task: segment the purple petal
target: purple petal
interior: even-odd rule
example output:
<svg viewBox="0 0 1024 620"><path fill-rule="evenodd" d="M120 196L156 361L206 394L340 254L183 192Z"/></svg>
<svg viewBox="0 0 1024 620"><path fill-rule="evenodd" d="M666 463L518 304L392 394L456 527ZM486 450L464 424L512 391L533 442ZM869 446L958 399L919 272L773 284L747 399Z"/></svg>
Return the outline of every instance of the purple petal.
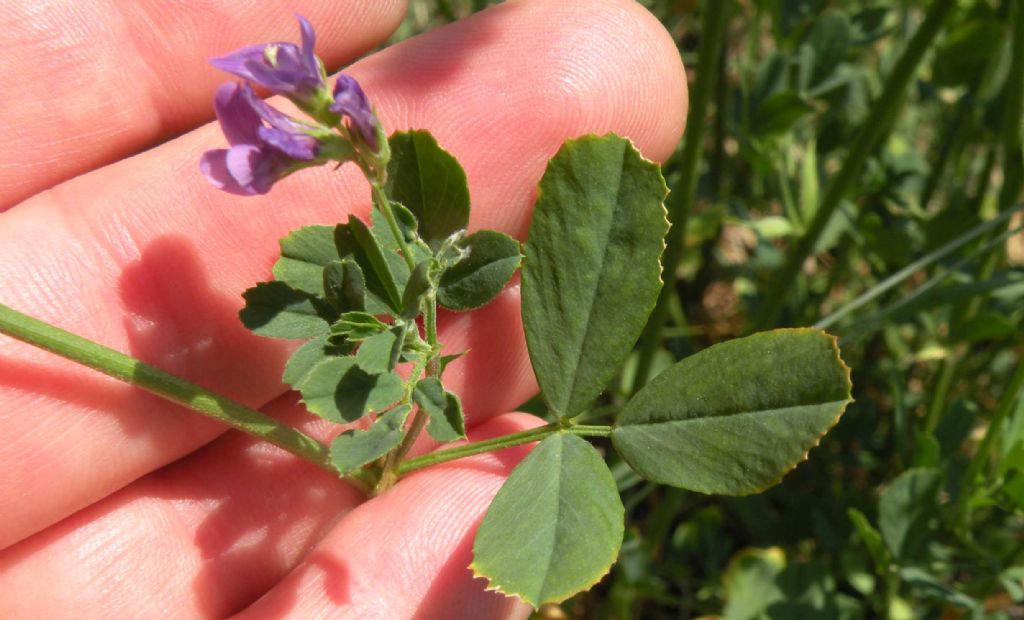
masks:
<svg viewBox="0 0 1024 620"><path fill-rule="evenodd" d="M266 88L276 94L285 96L292 95L296 92L295 78L294 72L283 72L267 64L265 60L261 59L248 62L246 68L251 76L250 80Z"/></svg>
<svg viewBox="0 0 1024 620"><path fill-rule="evenodd" d="M281 178L285 167L284 162L277 156L268 150L247 145L240 145L229 150L225 158L226 165L229 173L243 188L247 194L265 194L269 192L273 184Z"/></svg>
<svg viewBox="0 0 1024 620"><path fill-rule="evenodd" d="M245 47L229 54L224 56L211 59L210 64L216 68L235 75L243 79L256 81L249 68L250 63L254 61L259 62L263 62L263 56L266 44L259 44Z"/></svg>
<svg viewBox="0 0 1024 620"><path fill-rule="evenodd" d="M319 65L314 51L316 39L315 30L309 21L301 15L295 14L300 24L302 48L302 55L304 59L304 63L309 71L316 74L319 79Z"/></svg>
<svg viewBox="0 0 1024 620"><path fill-rule="evenodd" d="M355 79L343 74L338 76L334 91L334 103L328 108L333 112L348 117L360 134L365 142L374 150L378 149L376 126L377 128L377 120L370 106L368 98Z"/></svg>
<svg viewBox="0 0 1024 620"><path fill-rule="evenodd" d="M225 83L220 86L216 92L214 101L215 111L223 132L228 141L232 145L257 143L258 139L257 129L261 126L261 120L259 115L249 103L247 95L252 90L248 86L235 83Z"/></svg>
<svg viewBox="0 0 1024 620"><path fill-rule="evenodd" d="M292 159L304 161L310 161L316 158L319 147L318 141L308 135L285 131L277 128L259 127L259 135L263 143L275 149L283 155Z"/></svg>
<svg viewBox="0 0 1024 620"><path fill-rule="evenodd" d="M266 103L266 101L258 97L251 88L247 88L242 92L247 104L259 118L265 121L275 128L285 131L294 131L301 126L290 117Z"/></svg>
<svg viewBox="0 0 1024 620"><path fill-rule="evenodd" d="M226 150L222 149L205 152L200 161L200 170L215 187L230 193L244 196L249 195L266 194L283 173L283 167L276 157L254 146L248 145L239 145Z"/></svg>
<svg viewBox="0 0 1024 620"><path fill-rule="evenodd" d="M316 37L312 26L304 17L298 16L302 37L302 44L301 48L293 43L279 42L245 47L228 55L211 60L212 65L246 80L262 85L276 94L284 95L307 102L314 92L324 86L314 49ZM268 50L273 61L268 58Z"/></svg>
<svg viewBox="0 0 1024 620"><path fill-rule="evenodd" d="M219 149L205 152L200 159L200 171L215 187L226 192L239 195L249 195L253 193L242 187L229 173L226 161L228 149Z"/></svg>
<svg viewBox="0 0 1024 620"><path fill-rule="evenodd" d="M247 145L238 145L228 150L225 159L228 174L242 187L251 186L255 179L257 167L262 153L258 146Z"/></svg>

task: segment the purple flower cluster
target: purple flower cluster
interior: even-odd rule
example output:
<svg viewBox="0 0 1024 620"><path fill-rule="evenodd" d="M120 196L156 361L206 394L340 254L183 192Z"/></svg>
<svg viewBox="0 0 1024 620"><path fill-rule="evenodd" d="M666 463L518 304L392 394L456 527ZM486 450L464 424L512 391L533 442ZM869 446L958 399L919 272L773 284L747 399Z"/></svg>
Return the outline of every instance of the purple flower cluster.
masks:
<svg viewBox="0 0 1024 620"><path fill-rule="evenodd" d="M292 171L317 159L320 143L313 137L304 132L301 124L270 106L258 98L248 84L225 83L218 90L215 97L215 110L223 132L231 147L205 152L200 161L200 170L218 188L231 193L243 195L266 194L273 183Z"/></svg>
<svg viewBox="0 0 1024 620"><path fill-rule="evenodd" d="M324 68L314 52L316 36L312 26L305 18L298 16L302 35L302 46L284 42L250 46L211 61L214 66L242 78L245 83L226 83L219 88L215 97L216 115L231 148L208 151L201 157L200 170L219 189L239 195L266 194L274 183L295 170L332 161L345 161L352 158L355 146L330 129L344 119L348 119L351 140L366 145L359 150L380 151L379 124L367 97L357 82L351 76L339 75L333 93L328 90ZM319 122L304 123L285 115L256 96L250 84L262 85L273 93L287 97Z"/></svg>

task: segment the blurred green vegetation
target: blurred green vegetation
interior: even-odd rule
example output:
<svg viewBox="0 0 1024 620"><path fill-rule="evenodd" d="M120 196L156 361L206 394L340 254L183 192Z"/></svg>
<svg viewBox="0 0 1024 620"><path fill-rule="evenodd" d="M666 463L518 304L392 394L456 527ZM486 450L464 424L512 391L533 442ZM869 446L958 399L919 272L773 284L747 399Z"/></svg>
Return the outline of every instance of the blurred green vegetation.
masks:
<svg viewBox="0 0 1024 620"><path fill-rule="evenodd" d="M742 498L707 497L646 483L610 456L627 509L627 534L619 562L595 589L536 615L543 618L658 619L718 616L732 620L870 618L915 619L1024 618L1024 419L1021 317L1024 312L1024 237L1019 233L1023 162L1021 146L1024 90L1024 2L1017 0L848 1L804 0L649 0L643 2L674 36L689 71L691 107L686 138L664 171L672 191L668 286L649 329L600 412L587 423L609 422L627 395L665 365L716 342L773 326L818 325L837 335L853 373L855 401L838 426L783 483L761 495ZM396 40L441 25L493 4L482 0L414 0Z"/></svg>

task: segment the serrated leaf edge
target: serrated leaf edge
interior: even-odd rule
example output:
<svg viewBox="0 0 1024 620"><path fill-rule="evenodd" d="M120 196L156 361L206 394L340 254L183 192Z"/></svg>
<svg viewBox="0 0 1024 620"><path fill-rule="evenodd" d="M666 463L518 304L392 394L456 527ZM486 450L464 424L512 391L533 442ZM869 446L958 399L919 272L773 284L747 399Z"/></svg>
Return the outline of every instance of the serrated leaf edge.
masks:
<svg viewBox="0 0 1024 620"><path fill-rule="evenodd" d="M847 398L843 400L831 401L813 404L820 405L826 405L835 404L838 408L836 415L828 426L819 434L814 442L804 452L802 456L781 472L779 476L763 486L756 487L749 491L733 494L701 491L684 487L676 487L707 495L716 495L736 497L755 495L764 491L778 484L797 467L808 460L810 451L818 447L825 435L834 428L845 412L849 404L855 401L852 395L852 370L842 359L837 336L819 329L805 327L801 328L780 328L759 333L798 332L810 332L827 338L830 342L834 358L845 374ZM616 422L612 434L614 439L614 431L620 428ZM632 468L632 464L623 456L623 460ZM673 486L663 482L653 481L668 486Z"/></svg>
<svg viewBox="0 0 1024 620"><path fill-rule="evenodd" d="M535 603L522 594L512 591L506 591L499 585L495 584L491 577L487 575L474 559L468 567L473 574L474 578L483 578L489 583L485 588L485 592L496 592L507 597L516 598L529 604L536 609L548 603L559 603L568 599L578 593L588 591L606 577L617 561L621 551L623 540L619 540L615 555L602 572L589 582L579 589L565 594L560 594ZM619 505L623 508L621 514L623 525L625 525L625 509L620 499ZM623 527L623 537L625 534L625 527Z"/></svg>
<svg viewBox="0 0 1024 620"><path fill-rule="evenodd" d="M609 138L617 138L625 141L628 147L634 151L643 165L654 168L658 173L662 194L660 203L662 216L667 232L661 237L661 250L658 257L658 282L664 287L663 270L663 258L667 243L667 237L671 229L671 222L668 217L666 202L670 191L659 164L645 157L630 138L609 131L604 134L587 133L565 141L547 164L544 172L536 187L536 192L534 200L535 205L540 201L543 193L542 183L545 177L551 170L554 159L568 146L577 144L587 140L601 140ZM541 396L553 414L560 419L571 416L553 406L542 391ZM528 240L521 244L523 258L518 269L523 270L528 263L525 254L525 250ZM648 308L647 315L654 311L658 296L654 297ZM527 338L527 353L531 354L530 339Z"/></svg>

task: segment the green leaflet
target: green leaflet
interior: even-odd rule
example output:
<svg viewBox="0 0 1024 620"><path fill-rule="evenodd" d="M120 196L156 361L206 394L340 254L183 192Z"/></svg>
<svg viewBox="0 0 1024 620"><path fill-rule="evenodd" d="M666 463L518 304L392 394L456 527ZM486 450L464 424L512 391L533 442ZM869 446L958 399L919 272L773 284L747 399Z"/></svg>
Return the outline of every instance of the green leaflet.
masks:
<svg viewBox="0 0 1024 620"><path fill-rule="evenodd" d="M363 466L385 455L400 444L403 434L403 426L411 408L407 405L400 405L380 416L371 427L365 430L349 430L342 433L332 442L330 450L331 460L342 475L348 475Z"/></svg>
<svg viewBox="0 0 1024 620"><path fill-rule="evenodd" d="M850 400L849 371L839 357L834 338L812 329L786 329L766 332L717 345L685 359L661 373L631 399L622 410L612 435L614 447L636 472L647 479L705 493L740 495L755 493L774 484L793 468L836 422Z"/></svg>
<svg viewBox="0 0 1024 620"><path fill-rule="evenodd" d="M368 413L381 410L401 399L405 391L401 377L392 372L373 375L366 372L358 366L355 357L332 357L319 363L310 370L299 387L303 400L310 411L326 419L341 423L356 421Z"/></svg>
<svg viewBox="0 0 1024 620"><path fill-rule="evenodd" d="M327 300L338 312L359 311L365 310L366 293L365 280L360 267L354 260L347 259L342 261L332 261L325 266L322 273L324 294Z"/></svg>
<svg viewBox="0 0 1024 620"><path fill-rule="evenodd" d="M413 319L420 314L422 300L432 289L431 272L433 265L433 259L427 259L417 265L410 275L402 295L402 317L408 320Z"/></svg>
<svg viewBox="0 0 1024 620"><path fill-rule="evenodd" d="M914 468L906 471L899 475L881 495L879 499L879 529L883 539L895 558L902 559L912 558L922 552L929 535L929 521L935 516L937 500L942 478L938 470L930 468Z"/></svg>
<svg viewBox="0 0 1024 620"><path fill-rule="evenodd" d="M369 313L353 311L342 314L337 322L330 327L333 335L341 336L350 341L358 341L367 339L386 330L390 327Z"/></svg>
<svg viewBox="0 0 1024 620"><path fill-rule="evenodd" d="M370 374L378 374L393 370L399 356L402 343L399 338L403 333L402 327L394 327L388 330L369 337L362 341L356 353L356 361L363 370Z"/></svg>
<svg viewBox="0 0 1024 620"><path fill-rule="evenodd" d="M281 255L273 267L273 273L276 280L281 281L296 289L318 296L324 296L323 281L323 268L333 261L340 260L333 239L333 228L329 226L313 225L293 230L280 240Z"/></svg>
<svg viewBox="0 0 1024 620"><path fill-rule="evenodd" d="M493 230L482 230L463 238L458 245L468 253L464 258L446 271L441 278L438 290L438 302L446 308L462 311L481 307L498 295L518 268L522 258L519 242L507 235Z"/></svg>
<svg viewBox="0 0 1024 620"><path fill-rule="evenodd" d="M286 363L282 379L286 383L296 388L303 382L310 372L317 364L326 359L347 354L351 349L351 345L332 343L329 335L322 335L307 342L294 353Z"/></svg>
<svg viewBox="0 0 1024 620"><path fill-rule="evenodd" d="M560 417L574 416L591 404L619 368L642 331L661 287L659 259L668 225L663 204L667 189L657 165L642 158L627 140L613 135L590 136L566 142L549 164L542 180L526 247L522 278L522 313L532 366L549 407Z"/></svg>
<svg viewBox="0 0 1024 620"><path fill-rule="evenodd" d="M413 397L417 405L429 414L430 418L427 430L431 437L441 442L452 441L466 437L465 421L461 403L457 395L445 390L440 380L434 377L428 377L419 381L414 389Z"/></svg>
<svg viewBox="0 0 1024 620"><path fill-rule="evenodd" d="M884 574L891 560L891 555L884 543L881 535L878 530L873 527L867 517L860 511L850 506L847 510L847 515L868 551L875 565L876 573Z"/></svg>
<svg viewBox="0 0 1024 620"><path fill-rule="evenodd" d="M470 199L465 173L455 158L441 148L433 137L426 131L396 132L390 139L391 158L388 165L387 193L391 200L399 202L413 214L418 221L420 235L435 251L445 239L467 226L470 212Z"/></svg>
<svg viewBox="0 0 1024 620"><path fill-rule="evenodd" d="M240 321L249 329L262 336L291 339L313 338L329 332L331 310L326 304L307 293L293 288L282 282L275 281L260 283L242 293L246 304L239 314Z"/></svg>
<svg viewBox="0 0 1024 620"><path fill-rule="evenodd" d="M376 237L362 220L350 214L347 225L339 225L335 228L334 237L339 254L344 257L352 257L361 268L367 288L396 313L401 312L400 282L403 274L396 272L395 266L402 264L400 258L392 252L384 250Z"/></svg>
<svg viewBox="0 0 1024 620"><path fill-rule="evenodd" d="M535 607L548 602L558 602L592 586L605 575L616 558L622 542L624 510L613 478L600 454L585 440L573 434L557 433L543 440L514 470L497 494L479 528L474 545L474 558L471 568L477 576L487 577L491 589L520 597Z"/></svg>

